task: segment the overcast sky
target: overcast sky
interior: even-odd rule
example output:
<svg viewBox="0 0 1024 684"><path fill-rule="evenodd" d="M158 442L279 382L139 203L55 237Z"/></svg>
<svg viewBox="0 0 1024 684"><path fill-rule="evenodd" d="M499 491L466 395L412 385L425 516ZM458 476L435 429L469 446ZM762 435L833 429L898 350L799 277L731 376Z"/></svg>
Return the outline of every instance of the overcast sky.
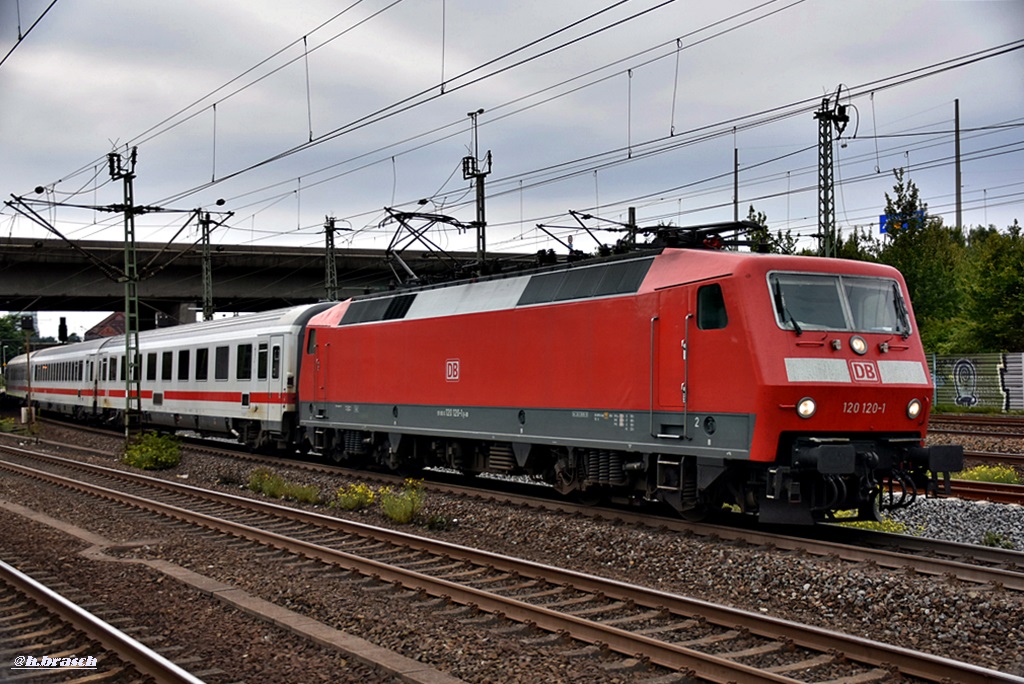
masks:
<svg viewBox="0 0 1024 684"><path fill-rule="evenodd" d="M121 203L123 186L110 178L106 154L137 147L135 202L179 211L139 217L137 239L168 241L197 207L213 210L219 198L234 215L213 235L216 243L321 246L325 215L337 216L342 246L385 248L394 228L380 225L387 207L446 213L468 223L475 218L471 185L463 176L462 158L473 153L469 112L478 110L479 153L494 155L486 181L489 250L529 252L558 245L535 227L539 223L586 250L594 244L567 213L570 208L620 222L635 205L640 224L731 221L733 150L738 149L740 218L753 206L767 215L770 227L809 237L817 231L817 124L812 111L838 91L852 118L835 149L836 225L876 227L897 166L908 169L931 213L955 224L954 100L961 101L964 224L1005 227L1024 214L1024 2L757 0L705 2L541 0L295 0L58 0L33 28L53 0L0 0L0 193L84 205ZM37 207L71 239L123 239L121 216L97 210ZM6 207L0 210L0 231L7 236L42 236L44 232ZM451 231L433 238L448 249L473 249L473 236ZM197 238L190 226L177 240Z"/></svg>

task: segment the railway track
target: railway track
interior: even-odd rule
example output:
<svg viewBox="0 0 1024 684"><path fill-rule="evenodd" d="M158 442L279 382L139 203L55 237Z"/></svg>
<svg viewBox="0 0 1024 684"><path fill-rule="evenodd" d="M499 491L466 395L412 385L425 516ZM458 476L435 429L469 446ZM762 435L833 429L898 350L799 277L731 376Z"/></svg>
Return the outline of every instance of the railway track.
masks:
<svg viewBox="0 0 1024 684"><path fill-rule="evenodd" d="M912 680L972 682L1024 682L1020 678L922 653L632 585L273 504L7 447L3 451L70 473L63 476L6 460L4 469L215 530L326 563L341 566L422 595L426 601L440 599L592 644L596 649L611 651L676 670L695 673L709 681L777 682L816 681L889 681L895 672ZM93 483L80 482L86 472Z"/></svg>
<svg viewBox="0 0 1024 684"><path fill-rule="evenodd" d="M930 425L966 424L972 426L983 427L1016 428L1024 432L1024 416L973 414L931 414L930 419Z"/></svg>
<svg viewBox="0 0 1024 684"><path fill-rule="evenodd" d="M510 493L502 480L487 480L470 486L454 482L433 480L426 483L432 490L470 499L482 499L623 522L638 526L663 527L680 534L808 554L812 556L836 558L850 563L865 563L897 571L911 571L925 575L956 578L961 581L1024 592L1024 552L905 535L891 534L835 525L777 531L764 528L750 529L741 522L718 524L687 522L673 516L661 516L629 509L588 506L566 501L560 497L544 496L546 489L534 486L524 487L515 485ZM219 457L239 458L272 468L286 467L316 473L348 475L363 481L376 481L388 485L397 485L403 479L399 476L350 469L330 464L308 462L218 448L206 441L188 447ZM50 445L77 450L107 459L111 454L79 446L47 441Z"/></svg>
<svg viewBox="0 0 1024 684"><path fill-rule="evenodd" d="M232 449L218 447L208 440L196 439L187 439L188 447L193 450L207 453L217 456L229 455L234 458L244 458L257 463L265 463L269 465L280 465L284 462L290 467L298 467L330 472L335 466L291 460L283 461L276 457L259 455ZM962 481L954 481L954 494L963 498L1008 503L1024 503L1024 494L1015 494L1015 492L1024 492L1024 487L1018 489L1008 488L988 488L983 484L979 486L961 486ZM1024 465L1024 454L975 451L966 451L965 458L989 462L1019 464ZM107 436L111 434L109 430L79 425L75 425L74 429ZM68 423L44 418L39 418L40 422L67 427ZM74 445L60 445L67 447L75 448ZM965 431L964 434L976 434Z"/></svg>
<svg viewBox="0 0 1024 684"><path fill-rule="evenodd" d="M8 563L0 561L0 623L4 624L2 649L12 656L4 666L10 681L38 681L42 677L75 677L81 681L116 681L129 682L156 681L169 684L202 684L202 681L144 645Z"/></svg>
<svg viewBox="0 0 1024 684"><path fill-rule="evenodd" d="M1024 504L1024 485L1005 484L993 482L961 480L951 480L951 495L969 499L1014 504Z"/></svg>

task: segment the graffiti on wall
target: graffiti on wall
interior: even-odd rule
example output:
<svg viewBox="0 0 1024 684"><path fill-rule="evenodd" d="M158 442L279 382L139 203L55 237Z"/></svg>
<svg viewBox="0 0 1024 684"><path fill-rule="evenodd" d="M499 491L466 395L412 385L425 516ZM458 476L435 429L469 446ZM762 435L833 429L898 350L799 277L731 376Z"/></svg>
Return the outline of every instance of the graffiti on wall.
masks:
<svg viewBox="0 0 1024 684"><path fill-rule="evenodd" d="M935 404L963 407L985 407L1003 411L1024 409L1024 353L1007 354L982 354L967 356L931 356L932 374L935 385Z"/></svg>

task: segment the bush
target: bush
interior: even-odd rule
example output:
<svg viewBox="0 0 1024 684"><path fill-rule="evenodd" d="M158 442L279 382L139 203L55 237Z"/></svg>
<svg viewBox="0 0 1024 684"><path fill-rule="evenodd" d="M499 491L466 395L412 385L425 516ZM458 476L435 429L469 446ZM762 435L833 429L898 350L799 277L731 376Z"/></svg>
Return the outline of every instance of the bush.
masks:
<svg viewBox="0 0 1024 684"><path fill-rule="evenodd" d="M955 479L974 481L980 481L1007 484L1021 484L1020 479L1015 469L1011 467L1000 465L995 465L991 466L981 465L956 473L952 477Z"/></svg>
<svg viewBox="0 0 1024 684"><path fill-rule="evenodd" d="M371 505L374 501L376 497L376 492L369 485L361 484L351 484L338 488L333 499L329 505L334 508L351 511L363 509Z"/></svg>
<svg viewBox="0 0 1024 684"><path fill-rule="evenodd" d="M394 522L406 524L412 521L423 505L423 493L422 480L406 479L401 489L396 491L389 487L383 487L378 492L381 508L385 516Z"/></svg>
<svg viewBox="0 0 1024 684"><path fill-rule="evenodd" d="M127 447L122 461L130 466L146 470L156 470L172 468L180 464L180 447L178 439L172 435L160 435L154 432L147 432L135 438Z"/></svg>

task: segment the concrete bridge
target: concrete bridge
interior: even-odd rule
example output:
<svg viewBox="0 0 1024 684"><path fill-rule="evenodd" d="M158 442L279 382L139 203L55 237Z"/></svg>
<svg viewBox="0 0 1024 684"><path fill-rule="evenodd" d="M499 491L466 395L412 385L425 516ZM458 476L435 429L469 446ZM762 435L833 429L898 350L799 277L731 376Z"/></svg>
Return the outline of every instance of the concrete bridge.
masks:
<svg viewBox="0 0 1024 684"><path fill-rule="evenodd" d="M122 242L96 241L77 241L73 245L58 239L30 239L0 238L0 311L121 311L124 306L124 284L115 277L124 265L124 247ZM326 299L324 249L294 247L213 245L212 250L213 299L217 311L258 311ZM136 246L139 281L138 288L142 329L154 327L158 312L173 321L194 320L194 308L202 306L202 249L197 245L169 245L139 242ZM339 249L335 255L340 300L367 292L387 289L396 283L396 272L406 275L399 265L391 263L383 250ZM444 272L447 268L436 253L406 251L400 256L419 277L432 277ZM457 264L469 269L476 262L476 254L461 252L447 255ZM489 255L524 265L536 263L536 255Z"/></svg>

